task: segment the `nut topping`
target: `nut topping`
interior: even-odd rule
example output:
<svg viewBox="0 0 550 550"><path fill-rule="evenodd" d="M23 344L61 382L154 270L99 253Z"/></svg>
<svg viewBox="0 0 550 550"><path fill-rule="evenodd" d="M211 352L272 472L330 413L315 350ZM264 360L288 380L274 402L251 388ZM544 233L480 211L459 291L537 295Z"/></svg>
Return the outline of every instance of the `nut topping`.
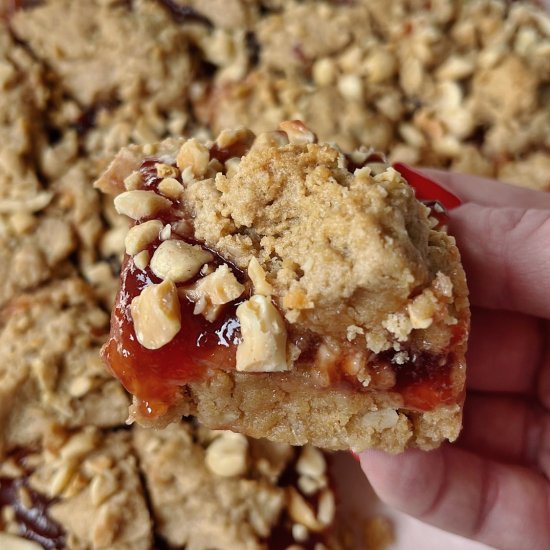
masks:
<svg viewBox="0 0 550 550"><path fill-rule="evenodd" d="M137 339L146 349L158 349L171 341L181 328L181 311L176 288L173 282L168 279L161 283L148 286L141 293L132 300L131 307L131 314Z"/></svg>
<svg viewBox="0 0 550 550"><path fill-rule="evenodd" d="M259 294L261 295L268 296L273 293L273 289L272 285L267 282L266 278L266 274L264 270L261 266L257 259L254 256L250 261L248 267L248 274L253 284L255 294Z"/></svg>
<svg viewBox="0 0 550 550"><path fill-rule="evenodd" d="M207 297L212 304L217 305L222 305L238 298L244 292L244 286L238 282L235 276L225 263L217 268L214 272L206 276L197 283L196 290Z"/></svg>
<svg viewBox="0 0 550 550"><path fill-rule="evenodd" d="M216 140L216 146L220 149L226 149L237 143L241 143L250 146L254 140L255 134L250 130L244 127L241 127L233 129L225 129L221 131Z"/></svg>
<svg viewBox="0 0 550 550"><path fill-rule="evenodd" d="M136 190L140 189L143 184L143 179L142 174L138 171L134 171L124 179L124 186L127 191Z"/></svg>
<svg viewBox="0 0 550 550"><path fill-rule="evenodd" d="M334 519L335 513L335 501L333 493L330 489L325 489L321 494L319 498L317 517L318 521L326 526L330 525Z"/></svg>
<svg viewBox="0 0 550 550"><path fill-rule="evenodd" d="M161 243L152 256L150 264L152 270L155 275L164 280L168 279L176 283L184 282L195 276L203 265L213 259L213 255L207 251L198 246L192 245L180 240L168 240Z"/></svg>
<svg viewBox="0 0 550 550"><path fill-rule="evenodd" d="M287 134L290 143L295 144L315 143L317 139L316 135L310 130L299 120L291 120L289 121L285 121L279 124L279 129L283 131Z"/></svg>
<svg viewBox="0 0 550 550"><path fill-rule="evenodd" d="M163 226L162 222L158 220L151 220L134 226L130 228L125 238L125 245L126 253L133 256L146 249L153 241L157 239Z"/></svg>
<svg viewBox="0 0 550 550"><path fill-rule="evenodd" d="M175 167L168 164L160 163L155 163L155 167L158 177L163 178L176 178L179 174L178 169Z"/></svg>
<svg viewBox="0 0 550 550"><path fill-rule="evenodd" d="M166 224L161 231L159 235L161 241L165 241L170 239L172 234L172 228L170 224Z"/></svg>
<svg viewBox="0 0 550 550"><path fill-rule="evenodd" d="M290 517L297 523L303 525L308 529L314 532L320 532L326 526L317 519L311 507L299 492L293 487L289 487L289 500L288 509Z"/></svg>
<svg viewBox="0 0 550 550"><path fill-rule="evenodd" d="M236 371L259 372L273 372L290 370L286 357L286 346L287 334L283 319L278 311L267 296L254 295L251 299L243 303L237 308L236 313L241 325L242 342L238 346L236 354Z"/></svg>
<svg viewBox="0 0 550 550"><path fill-rule="evenodd" d="M300 542L306 542L309 536L309 533L307 529L304 525L297 523L292 526L292 535L295 541Z"/></svg>
<svg viewBox="0 0 550 550"><path fill-rule="evenodd" d="M224 432L209 445L206 451L205 462L207 466L214 474L225 477L229 477L242 475L247 471L248 449L248 440L243 435L231 432Z"/></svg>
<svg viewBox="0 0 550 550"><path fill-rule="evenodd" d="M263 149L271 147L281 147L289 144L289 139L287 134L281 130L276 131L268 132L261 133L257 136L253 144L252 149Z"/></svg>
<svg viewBox="0 0 550 550"><path fill-rule="evenodd" d="M214 321L218 314L222 305L230 302L238 298L244 292L245 287L239 283L235 276L227 265L223 264L213 272L205 276L196 283L193 287L182 290L188 299L195 303L194 314L201 314L209 321Z"/></svg>
<svg viewBox="0 0 550 550"><path fill-rule="evenodd" d="M176 162L181 171L189 167L194 176L199 177L204 175L207 169L210 158L210 154L206 146L195 138L191 138L182 145L177 155Z"/></svg>
<svg viewBox="0 0 550 550"><path fill-rule="evenodd" d="M325 475L326 469L326 464L325 459L321 451L310 445L305 445L302 450L300 456L296 464L296 469L299 474L308 476L314 478L319 478Z"/></svg>
<svg viewBox="0 0 550 550"><path fill-rule="evenodd" d="M178 200L183 192L184 189L182 184L178 180L173 177L165 177L158 185L158 190L161 194L170 199L174 200Z"/></svg>
<svg viewBox="0 0 550 550"><path fill-rule="evenodd" d="M143 250L134 256L133 258L135 266L142 271L146 269L146 268L149 264L150 258L150 254L148 250Z"/></svg>
<svg viewBox="0 0 550 550"><path fill-rule="evenodd" d="M169 209L172 205L171 201L159 195L153 191L137 190L133 190L120 193L114 200L114 204L116 211L120 214L125 215L132 219L137 220L154 216L160 212Z"/></svg>

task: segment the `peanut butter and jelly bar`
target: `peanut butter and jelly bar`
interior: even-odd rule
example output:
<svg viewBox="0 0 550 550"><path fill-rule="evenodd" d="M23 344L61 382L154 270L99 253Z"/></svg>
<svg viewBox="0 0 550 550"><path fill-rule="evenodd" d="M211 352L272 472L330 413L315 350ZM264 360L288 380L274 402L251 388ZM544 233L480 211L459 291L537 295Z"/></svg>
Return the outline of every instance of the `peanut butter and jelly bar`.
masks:
<svg viewBox="0 0 550 550"><path fill-rule="evenodd" d="M457 437L460 429L465 376L465 353L469 316L466 281L454 239L446 233L440 214L421 203L399 172L365 149L346 155L333 145L317 143L316 136L299 121L286 121L275 132L256 135L243 128L222 131L215 141L169 140L157 145L124 148L95 185L112 194L117 211L135 221L126 237L126 254L121 275L121 286L112 315L110 339L102 350L106 364L134 396L129 418L145 426L163 426L183 415L194 415L209 428L221 428L292 444L310 443L330 449L378 447L396 453L412 445L426 450Z"/></svg>
<svg viewBox="0 0 550 550"><path fill-rule="evenodd" d="M192 421L181 421L161 431L140 428L104 431L90 425L73 431L54 425L45 430L40 444L10 452L0 463L0 548L8 550L72 549L83 550L219 549L285 550L294 546L304 550L342 550L356 548L380 549L361 532L364 521L353 525L338 514L337 500L339 496L334 489L334 469L323 452L308 445L300 449L284 444L249 439L238 433L209 430Z"/></svg>

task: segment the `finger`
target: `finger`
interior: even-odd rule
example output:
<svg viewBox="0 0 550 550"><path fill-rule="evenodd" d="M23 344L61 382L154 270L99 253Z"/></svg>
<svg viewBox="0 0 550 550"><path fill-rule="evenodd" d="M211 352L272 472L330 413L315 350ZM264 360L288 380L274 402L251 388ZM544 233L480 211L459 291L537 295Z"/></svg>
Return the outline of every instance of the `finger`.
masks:
<svg viewBox="0 0 550 550"><path fill-rule="evenodd" d="M527 313L550 319L550 282L548 276L550 272L550 210L528 210L520 208L497 208L468 203L454 210L449 225L451 234L455 234L466 270L472 301L475 305L495 309L505 309Z"/></svg>
<svg viewBox="0 0 550 550"><path fill-rule="evenodd" d="M508 184L495 180L478 176L426 168L422 168L422 172L458 196L464 202L472 202L487 206L512 206L525 208L542 209L550 209L550 193L532 190Z"/></svg>
<svg viewBox="0 0 550 550"><path fill-rule="evenodd" d="M467 355L468 373L467 384L470 389L486 392L533 393L537 377L537 371L542 365L544 358L546 335L542 329L540 320L534 317L512 312L472 308L471 328Z"/></svg>
<svg viewBox="0 0 550 550"><path fill-rule="evenodd" d="M550 410L550 321L545 324L543 334L546 348L544 353L542 366L538 377L537 390L538 396L541 403L549 412ZM550 455L550 447L548 451Z"/></svg>
<svg viewBox="0 0 550 550"><path fill-rule="evenodd" d="M546 464L540 461L544 450L543 442L546 436L550 436L550 415L539 406L531 399L502 395L483 394L470 392L467 397L464 409L463 429L457 444L463 448L482 455L486 458L533 467L545 471Z"/></svg>
<svg viewBox="0 0 550 550"><path fill-rule="evenodd" d="M550 496L549 484L545 478L519 466L503 465L477 456L457 447L445 446L429 453L413 449L399 455L390 455L377 451L367 451L361 454L361 465L376 492L387 503L421 520L441 528L504 550L515 550L522 548L541 550L550 548L550 520L547 503Z"/></svg>

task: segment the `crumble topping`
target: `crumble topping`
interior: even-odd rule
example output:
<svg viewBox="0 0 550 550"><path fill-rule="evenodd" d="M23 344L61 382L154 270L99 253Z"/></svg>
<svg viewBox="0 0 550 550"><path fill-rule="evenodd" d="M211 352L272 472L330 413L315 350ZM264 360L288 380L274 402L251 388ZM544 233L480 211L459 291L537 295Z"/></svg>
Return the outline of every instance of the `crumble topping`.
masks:
<svg viewBox="0 0 550 550"><path fill-rule="evenodd" d="M10 533L25 535L38 543L38 548L112 549L123 550L133 548L150 550L152 542L151 522L141 487L136 458L132 451L129 433L122 431L105 434L90 425L76 432L53 426L43 434L43 452L26 452L19 461L11 459L12 471L4 469L0 478L0 487L2 515L9 518L9 510L17 512L8 522ZM18 487L18 495L6 495L10 487ZM16 540L23 550L27 547L25 542ZM20 506L29 510L28 514L22 513Z"/></svg>

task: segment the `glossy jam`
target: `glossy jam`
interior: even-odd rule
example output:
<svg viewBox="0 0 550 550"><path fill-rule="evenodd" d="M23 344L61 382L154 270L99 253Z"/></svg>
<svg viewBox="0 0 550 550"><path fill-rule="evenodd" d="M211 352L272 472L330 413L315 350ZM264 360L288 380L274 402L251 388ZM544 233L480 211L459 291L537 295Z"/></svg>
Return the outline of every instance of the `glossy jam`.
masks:
<svg viewBox="0 0 550 550"><path fill-rule="evenodd" d="M161 283L148 268L144 271L137 270L132 259L127 257L124 262L121 275L121 286L111 321L111 337L103 351L104 357L115 375L119 378L128 391L138 397L142 404L141 413L152 418L163 415L176 400L182 385L207 377L209 368L234 369L236 349L240 335L239 325L235 312L238 302L227 305L215 322L209 322L201 315L193 314L194 304L184 297L180 297L181 319L182 328L172 341L158 350L148 350L137 341L129 309L131 302L147 285ZM156 242L150 249L151 255L160 242Z"/></svg>
<svg viewBox="0 0 550 550"><path fill-rule="evenodd" d="M442 404L451 404L457 402L457 391L452 379L449 364L453 362L453 356L436 355L425 352L413 353L411 359L402 365L391 360L394 352L380 354L379 361L389 361L396 375L396 384L392 390L400 393L406 407L423 411L428 411Z"/></svg>
<svg viewBox="0 0 550 550"><path fill-rule="evenodd" d="M48 515L48 508L53 501L45 496L29 488L26 478L15 479L0 477L0 509L5 506L13 507L15 514L15 520L19 526L19 535L25 538L36 542L48 550L52 549L65 548L65 534L61 526ZM28 491L33 505L28 508L24 506L19 497L19 490L24 487Z"/></svg>

